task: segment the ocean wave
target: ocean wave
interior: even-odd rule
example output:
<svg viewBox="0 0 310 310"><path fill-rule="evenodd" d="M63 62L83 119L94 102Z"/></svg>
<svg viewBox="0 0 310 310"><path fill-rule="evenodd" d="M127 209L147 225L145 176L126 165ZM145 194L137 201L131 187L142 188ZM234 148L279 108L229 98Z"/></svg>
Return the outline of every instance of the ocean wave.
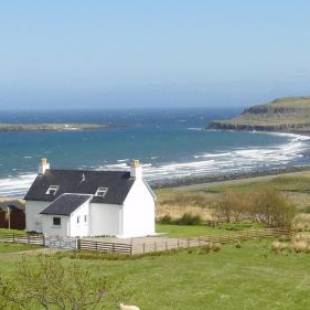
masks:
<svg viewBox="0 0 310 310"><path fill-rule="evenodd" d="M30 173L24 173L26 174L22 174L15 176L10 176L6 178L0 179L0 196L5 197L15 197L22 198L25 194L29 188L29 187L34 180L36 176L36 174Z"/></svg>
<svg viewBox="0 0 310 310"><path fill-rule="evenodd" d="M198 154L193 154L190 160L181 162L151 163L147 162L142 164L144 171L145 178L150 181L162 181L187 177L214 176L235 173L241 173L261 170L264 169L276 169L291 164L295 161L302 158L309 148L309 141L310 137L295 134L277 133L269 133L288 137L288 142L270 147L264 148L236 148L229 151L217 152L210 152ZM25 173L0 179L0 196L22 197L27 191L36 176L34 173ZM101 170L130 170L130 160L125 158L117 160L113 163L107 163L103 162L103 165L92 167L92 169ZM88 169L84 165L82 169ZM155 156L150 158L156 158Z"/></svg>

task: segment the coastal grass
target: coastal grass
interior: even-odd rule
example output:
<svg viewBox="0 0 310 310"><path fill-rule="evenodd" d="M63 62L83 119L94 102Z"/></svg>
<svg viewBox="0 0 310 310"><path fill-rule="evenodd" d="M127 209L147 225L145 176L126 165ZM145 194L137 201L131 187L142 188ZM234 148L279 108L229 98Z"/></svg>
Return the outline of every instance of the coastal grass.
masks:
<svg viewBox="0 0 310 310"><path fill-rule="evenodd" d="M310 278L307 271L310 267L309 254L298 253L275 254L271 249L272 241L263 240L261 241L247 241L238 246L234 245L223 246L220 251L207 253L198 249L177 252L171 255L153 256L148 256L134 260L73 259L66 257L59 258L62 264L70 266L75 261L81 269L88 271L95 278L100 279L107 276L109 287L102 303L97 309L117 309L119 302L138 305L141 309L148 310L158 309L165 310L178 309L182 310L229 309L306 309L310 307L309 291L310 287ZM15 257L9 259L4 256L0 256L0 274L5 278L14 279L17 264L21 258ZM35 263L37 258L28 256L28 259ZM32 309L41 309L33 305Z"/></svg>
<svg viewBox="0 0 310 310"><path fill-rule="evenodd" d="M300 212L310 213L310 171L303 171L270 176L256 177L234 180L193 185L162 189L158 189L156 192L158 199L158 205L157 214L161 216L166 213L167 214L175 213L178 217L182 211L187 212L185 208L193 209L193 214L199 214L205 219L212 217L212 210L216 207L218 202L226 191L234 191L247 194L266 188L271 188L287 195L294 203Z"/></svg>

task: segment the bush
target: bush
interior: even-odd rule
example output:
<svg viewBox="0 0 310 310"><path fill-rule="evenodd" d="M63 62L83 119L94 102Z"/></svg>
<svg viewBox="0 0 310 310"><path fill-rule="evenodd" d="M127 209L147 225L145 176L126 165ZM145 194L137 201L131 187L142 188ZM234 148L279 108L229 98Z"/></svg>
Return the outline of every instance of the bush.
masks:
<svg viewBox="0 0 310 310"><path fill-rule="evenodd" d="M54 257L41 256L34 262L23 258L16 270L13 278L7 278L0 277L0 309L31 309L35 308L46 309L73 309L86 310L98 306L107 292L107 282L105 278L99 279L93 278L87 270L81 268L78 264L74 263L68 266L64 266L58 258Z"/></svg>
<svg viewBox="0 0 310 310"><path fill-rule="evenodd" d="M292 221L296 214L296 207L289 201L287 197L271 188L263 188L255 193L254 202L253 215L257 218L263 223L269 226L282 227L291 227Z"/></svg>
<svg viewBox="0 0 310 310"><path fill-rule="evenodd" d="M222 246L220 243L214 243L212 249L214 252L217 252L221 250Z"/></svg>
<svg viewBox="0 0 310 310"><path fill-rule="evenodd" d="M232 191L226 191L223 195L218 204L217 209L220 219L221 217L224 221L228 223L233 222L237 222L240 220L241 216L243 216L248 213L249 203L246 196L240 193Z"/></svg>
<svg viewBox="0 0 310 310"><path fill-rule="evenodd" d="M202 220L200 216L198 215L193 215L190 213L185 213L181 218L174 221L175 224L180 225L200 225L202 224Z"/></svg>
<svg viewBox="0 0 310 310"><path fill-rule="evenodd" d="M158 223L163 224L173 224L173 221L171 216L170 215L166 215L164 216L158 220Z"/></svg>

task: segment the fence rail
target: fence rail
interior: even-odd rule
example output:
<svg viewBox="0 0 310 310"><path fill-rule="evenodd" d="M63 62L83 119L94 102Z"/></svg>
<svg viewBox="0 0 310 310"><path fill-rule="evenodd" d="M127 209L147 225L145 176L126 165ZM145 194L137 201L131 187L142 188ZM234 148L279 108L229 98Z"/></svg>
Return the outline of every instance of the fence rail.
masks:
<svg viewBox="0 0 310 310"><path fill-rule="evenodd" d="M264 228L266 229L258 229L219 235L206 235L195 238L190 238L150 237L146 238L141 241L135 241L135 239L129 243L108 242L88 239L72 238L63 238L63 239L48 237L44 237L44 235L22 235L11 233L13 234L0 234L0 242L32 244L50 247L54 247L66 249L73 249L111 253L128 254L126 255L138 254L186 248L203 246L212 243L216 243L227 244L250 239L292 235L293 232L287 229Z"/></svg>
<svg viewBox="0 0 310 310"><path fill-rule="evenodd" d="M40 245L44 246L45 244L45 239L43 235L30 235L32 234L23 235L11 233L12 234L6 233L8 234L1 234L0 237L0 242L13 243L18 243L29 244Z"/></svg>
<svg viewBox="0 0 310 310"><path fill-rule="evenodd" d="M132 254L132 246L131 244L121 243L107 242L91 240L79 239L78 245L78 249L82 250L97 251L109 253L111 253Z"/></svg>
<svg viewBox="0 0 310 310"><path fill-rule="evenodd" d="M258 238L263 238L281 236L288 236L292 234L291 230L283 229L265 228L267 229L254 230L242 232L226 234L218 235L206 235L195 238L166 238L162 240L157 240L153 242L146 242L138 244L133 244L132 253L135 254L139 254L176 249L204 246L210 243L216 243L225 244L234 243L240 241L253 239Z"/></svg>

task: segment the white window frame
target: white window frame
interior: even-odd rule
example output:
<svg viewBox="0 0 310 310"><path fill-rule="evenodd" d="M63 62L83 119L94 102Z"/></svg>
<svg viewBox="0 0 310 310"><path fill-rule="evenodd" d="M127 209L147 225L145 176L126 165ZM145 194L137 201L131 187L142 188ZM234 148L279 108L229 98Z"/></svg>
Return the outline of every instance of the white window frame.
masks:
<svg viewBox="0 0 310 310"><path fill-rule="evenodd" d="M59 185L50 185L46 192L47 195L51 195L55 196L57 192L59 189Z"/></svg>
<svg viewBox="0 0 310 310"><path fill-rule="evenodd" d="M99 197L103 197L101 198L105 197L109 189L107 188L109 187L98 187L96 192L95 195L95 196Z"/></svg>

